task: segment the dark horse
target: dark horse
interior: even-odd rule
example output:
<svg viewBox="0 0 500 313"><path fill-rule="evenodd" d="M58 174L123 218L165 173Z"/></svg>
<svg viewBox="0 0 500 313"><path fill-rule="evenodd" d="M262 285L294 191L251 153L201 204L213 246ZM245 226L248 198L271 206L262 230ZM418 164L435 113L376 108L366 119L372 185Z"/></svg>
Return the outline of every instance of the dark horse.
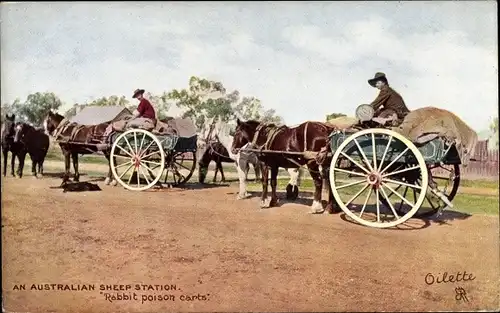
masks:
<svg viewBox="0 0 500 313"><path fill-rule="evenodd" d="M227 149L221 143L217 141L212 142L208 143L207 147L200 160L198 163L199 169L199 183L204 183L210 162L213 161L216 163L215 175L214 176L213 181L215 184L218 171L220 171L222 178L222 182L225 182L225 178L223 170L222 163L234 163L235 161L230 158Z"/></svg>
<svg viewBox="0 0 500 313"><path fill-rule="evenodd" d="M315 189L312 207L312 213L320 213L324 212L321 200L323 177L329 185L329 175L325 172L331 160L329 141L329 136L334 128L323 123L317 122L305 122L296 127L278 126L274 124L266 124L251 120L244 122L238 119L232 147L232 153L237 153L239 149L250 142L250 148L264 150L284 151L281 153L256 153L262 167L262 184L263 190L261 200L261 207L271 207L276 206L278 199L276 194L278 167L289 168L297 168L306 164L310 174L314 181ZM329 200L326 208L329 213L333 213L335 203L332 191L329 187ZM269 168L271 172L271 183L272 193L270 201L267 200ZM297 154L287 154L288 151ZM322 173L319 168L321 164ZM338 211L338 205L335 210Z"/></svg>
<svg viewBox="0 0 500 313"><path fill-rule="evenodd" d="M112 174L110 162L110 147L103 143L105 131L110 122L106 122L95 125L82 125L74 123L68 123L60 124L65 119L61 114L49 112L47 117L44 123L46 132L57 140L65 159L65 173L63 179L63 183L69 180L70 168L70 157L72 158L74 170L74 181L78 183L80 174L78 168L78 155L92 154L97 152L102 151L108 161L109 167L108 175L106 179L106 185L112 181Z"/></svg>
<svg viewBox="0 0 500 313"><path fill-rule="evenodd" d="M14 144L22 144L25 148L19 153L23 155L20 158L20 170L22 173L24 166L24 161L26 153L28 153L32 162L32 175L38 178L37 174L43 175L43 164L48 151L50 142L48 135L45 134L43 129L37 129L30 125L25 123L17 123L15 129Z"/></svg>
<svg viewBox="0 0 500 313"><path fill-rule="evenodd" d="M14 168L15 170L15 162L16 156L21 164L19 153L21 153L24 148L22 144L18 143L14 143L15 129L15 116L13 113L10 117L7 113L6 118L2 124L1 135L1 144L3 155L3 176L6 176L7 166L8 152L12 152L11 163L11 175L15 177ZM22 177L22 170L18 165L18 170L17 172L18 176Z"/></svg>

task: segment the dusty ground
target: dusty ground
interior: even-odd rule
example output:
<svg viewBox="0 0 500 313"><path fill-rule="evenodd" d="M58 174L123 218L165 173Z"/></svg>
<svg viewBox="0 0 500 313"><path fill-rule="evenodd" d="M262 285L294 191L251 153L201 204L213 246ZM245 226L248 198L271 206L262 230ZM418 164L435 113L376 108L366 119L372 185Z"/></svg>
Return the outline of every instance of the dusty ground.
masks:
<svg viewBox="0 0 500 313"><path fill-rule="evenodd" d="M31 177L20 179L7 177L2 183L2 230L3 302L7 312L105 312L212 311L387 311L499 309L499 283L498 216L448 214L445 224L414 219L398 229L373 229L351 223L342 214L309 215L308 200L301 204L284 203L278 208L259 211L257 198L236 201L236 187L191 188L137 193L99 183L103 191L80 193L64 193L59 189L49 189L61 182L55 178L35 179ZM94 291L30 291L31 284L94 284ZM100 284L131 285L131 289L125 292L132 300L113 300L100 292ZM465 271L469 281L427 284L425 279ZM134 290L136 284L176 285L177 290L163 291ZM456 287L464 287L469 302L456 301ZM175 300L163 301L157 296L172 295ZM26 290L13 290L16 284L25 284Z"/></svg>

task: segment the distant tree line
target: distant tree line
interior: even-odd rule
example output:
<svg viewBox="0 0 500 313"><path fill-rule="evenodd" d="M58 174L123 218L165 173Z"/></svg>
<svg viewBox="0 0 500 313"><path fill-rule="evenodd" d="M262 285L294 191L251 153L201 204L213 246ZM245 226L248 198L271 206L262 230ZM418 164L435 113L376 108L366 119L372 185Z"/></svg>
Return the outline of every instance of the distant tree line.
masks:
<svg viewBox="0 0 500 313"><path fill-rule="evenodd" d="M240 97L240 93L236 90L228 92L222 83L194 76L189 79L188 87L183 89L174 89L157 96L148 92L144 95L149 99L155 108L158 118L163 118L167 116L170 108L174 105L184 111L182 118L191 118L195 123L198 129L201 129L208 118L218 118L226 122L232 119L240 118L245 120L254 119L265 122L272 122L278 124L284 124L283 118L277 115L274 109L266 109L258 98L250 96ZM16 114L16 120L27 122L40 127L49 110L58 111L63 105L61 99L52 92L37 92L28 96L24 102L18 99L11 103L2 104L1 122L5 119L5 114ZM132 103L124 96L111 95L102 97L87 103L75 103L62 114L68 118L75 116L80 110L87 106L122 106L132 110L137 107L137 103Z"/></svg>

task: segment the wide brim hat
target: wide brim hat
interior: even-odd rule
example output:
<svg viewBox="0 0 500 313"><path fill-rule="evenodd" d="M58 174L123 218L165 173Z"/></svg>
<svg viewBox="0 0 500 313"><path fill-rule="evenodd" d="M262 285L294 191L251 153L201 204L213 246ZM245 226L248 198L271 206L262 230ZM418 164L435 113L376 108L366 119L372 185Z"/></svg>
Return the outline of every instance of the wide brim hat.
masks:
<svg viewBox="0 0 500 313"><path fill-rule="evenodd" d="M133 94L132 98L136 98L139 94L142 94L146 91L143 89L136 89Z"/></svg>
<svg viewBox="0 0 500 313"><path fill-rule="evenodd" d="M377 72L374 76L374 78L368 80L368 83L373 87L375 87L376 82L379 80L383 80L383 81L387 82L387 79L385 74L381 72Z"/></svg>

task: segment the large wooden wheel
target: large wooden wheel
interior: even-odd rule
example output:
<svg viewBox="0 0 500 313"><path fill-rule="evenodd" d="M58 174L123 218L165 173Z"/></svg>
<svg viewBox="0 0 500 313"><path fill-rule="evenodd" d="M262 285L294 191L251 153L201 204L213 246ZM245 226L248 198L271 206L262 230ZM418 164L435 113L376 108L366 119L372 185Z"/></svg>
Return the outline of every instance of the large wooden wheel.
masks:
<svg viewBox="0 0 500 313"><path fill-rule="evenodd" d="M172 151L166 155L166 159L165 176L164 183L171 186L176 187L180 186L184 184L189 181L193 174L196 168L197 163L196 152L178 152Z"/></svg>
<svg viewBox="0 0 500 313"><path fill-rule="evenodd" d="M330 183L335 200L342 210L351 218L362 225L380 228L392 227L405 222L417 212L424 201L428 186L428 175L426 163L418 148L409 140L392 130L375 128L359 131L344 140L335 152L330 167ZM421 191L416 199L409 199L398 191L401 185ZM410 208L405 214L398 214L393 204L395 198L407 204ZM412 183L405 180L405 174L410 171L418 173L419 180ZM383 206L380 200L383 196L387 201L388 207ZM365 197L359 197L364 193Z"/></svg>
<svg viewBox="0 0 500 313"><path fill-rule="evenodd" d="M162 175L165 164L165 154L161 143L155 135L143 129L131 129L118 136L112 146L110 159L112 172L114 177L121 185L127 189L135 191L142 191L150 188L157 184Z"/></svg>

